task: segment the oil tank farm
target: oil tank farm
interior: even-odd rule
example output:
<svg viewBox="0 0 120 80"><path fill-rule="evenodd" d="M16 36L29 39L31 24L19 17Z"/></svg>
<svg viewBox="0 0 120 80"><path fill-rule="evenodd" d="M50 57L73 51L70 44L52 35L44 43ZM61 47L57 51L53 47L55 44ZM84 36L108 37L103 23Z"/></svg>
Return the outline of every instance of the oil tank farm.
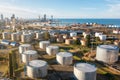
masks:
<svg viewBox="0 0 120 80"><path fill-rule="evenodd" d="M97 47L96 56L96 60L106 63L110 63L110 64L115 62L118 61L118 57L119 49L117 46L111 45L100 45L98 46Z"/></svg>
<svg viewBox="0 0 120 80"><path fill-rule="evenodd" d="M50 45L50 41L40 41L39 46L40 48L46 50L46 47Z"/></svg>
<svg viewBox="0 0 120 80"><path fill-rule="evenodd" d="M46 46L46 51L48 54L49 55L56 55L59 51L59 47L57 46L48 46L47 48Z"/></svg>
<svg viewBox="0 0 120 80"><path fill-rule="evenodd" d="M47 71L48 65L46 61L40 60L33 60L29 62L27 66L27 76L34 79L37 78L46 77L48 73Z"/></svg>
<svg viewBox="0 0 120 80"><path fill-rule="evenodd" d="M94 66L90 64L86 63L78 63L74 65L74 75L77 80L96 80L96 72L97 68Z"/></svg>
<svg viewBox="0 0 120 80"><path fill-rule="evenodd" d="M39 57L38 56L37 51L33 50L29 50L24 52L23 51L22 58L22 62L27 63L30 61L35 60Z"/></svg>
<svg viewBox="0 0 120 80"><path fill-rule="evenodd" d="M71 53L67 52L59 52L58 54L57 52L56 58L57 62L62 65L71 65L73 61L73 55Z"/></svg>

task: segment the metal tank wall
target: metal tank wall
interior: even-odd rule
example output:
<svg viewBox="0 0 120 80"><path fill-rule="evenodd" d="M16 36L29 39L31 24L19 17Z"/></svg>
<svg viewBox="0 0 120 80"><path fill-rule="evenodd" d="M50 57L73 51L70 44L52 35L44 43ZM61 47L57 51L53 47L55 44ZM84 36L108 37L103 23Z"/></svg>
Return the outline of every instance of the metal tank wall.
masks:
<svg viewBox="0 0 120 80"><path fill-rule="evenodd" d="M117 49L105 49L98 46L97 48L96 57L97 60L100 61L107 63L113 63L117 61L118 59L118 55L119 51L118 47Z"/></svg>
<svg viewBox="0 0 120 80"><path fill-rule="evenodd" d="M47 62L45 63L41 63L41 66L37 66L33 64L34 65L29 65L28 63L27 67L27 76L31 78L39 78L47 76L48 72L47 71L47 66L48 68ZM36 61L36 64L38 62L39 65L39 62L37 61L42 61L42 60L32 60L35 62ZM30 60L30 62L31 62L31 61Z"/></svg>
<svg viewBox="0 0 120 80"><path fill-rule="evenodd" d="M96 71L97 70L91 71L87 70L89 71L85 70L86 68L84 66L84 70L80 70L79 68L81 67L76 67L74 64L74 74L77 80L96 80Z"/></svg>
<svg viewBox="0 0 120 80"><path fill-rule="evenodd" d="M28 50L28 51L23 52L22 57L22 62L27 63L29 61L31 61L37 59L38 57L37 51L32 50Z"/></svg>
<svg viewBox="0 0 120 80"><path fill-rule="evenodd" d="M23 54L22 53L28 50L31 50L32 48L33 47L29 44L23 44L19 46L19 53Z"/></svg>
<svg viewBox="0 0 120 80"><path fill-rule="evenodd" d="M47 48L46 46L46 51L48 54L49 55L56 55L59 51L59 47L57 46L48 46Z"/></svg>
<svg viewBox="0 0 120 80"><path fill-rule="evenodd" d="M56 55L56 59L59 64L64 65L71 65L73 60L73 55L70 53L65 52L61 52L57 54ZM65 55L64 54L69 54L67 56ZM61 53L65 53L62 55L61 54Z"/></svg>
<svg viewBox="0 0 120 80"><path fill-rule="evenodd" d="M39 47L42 49L46 50L46 47L50 45L50 42L48 41L42 41L39 43Z"/></svg>

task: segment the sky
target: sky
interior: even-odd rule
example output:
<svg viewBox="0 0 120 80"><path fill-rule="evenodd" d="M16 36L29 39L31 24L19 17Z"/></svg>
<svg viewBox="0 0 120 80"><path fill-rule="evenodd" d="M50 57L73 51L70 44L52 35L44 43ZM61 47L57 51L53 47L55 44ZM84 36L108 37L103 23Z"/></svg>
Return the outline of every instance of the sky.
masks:
<svg viewBox="0 0 120 80"><path fill-rule="evenodd" d="M3 14L5 18L6 17L10 17L13 13L14 14L18 17L25 18L38 18L38 16L44 17L43 16L45 13L49 18L52 14L55 18L120 18L120 0L0 0L0 14Z"/></svg>

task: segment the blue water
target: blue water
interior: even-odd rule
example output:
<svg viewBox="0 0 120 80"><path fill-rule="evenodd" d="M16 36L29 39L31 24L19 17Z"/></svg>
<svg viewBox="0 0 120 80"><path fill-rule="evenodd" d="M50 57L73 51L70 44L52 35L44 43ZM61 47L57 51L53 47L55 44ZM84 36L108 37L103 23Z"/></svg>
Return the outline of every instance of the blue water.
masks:
<svg viewBox="0 0 120 80"><path fill-rule="evenodd" d="M116 25L120 26L120 19L56 19L58 20L60 24L67 24L65 25L69 24L67 25L78 23L82 24L85 23L95 23L99 24L112 25Z"/></svg>

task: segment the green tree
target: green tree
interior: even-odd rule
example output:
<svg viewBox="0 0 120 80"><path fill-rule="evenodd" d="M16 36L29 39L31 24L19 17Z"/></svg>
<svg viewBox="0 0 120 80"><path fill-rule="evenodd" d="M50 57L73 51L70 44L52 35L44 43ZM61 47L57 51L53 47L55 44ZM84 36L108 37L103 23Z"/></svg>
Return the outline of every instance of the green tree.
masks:
<svg viewBox="0 0 120 80"><path fill-rule="evenodd" d="M76 45L80 45L81 44L79 39L78 39L76 40L75 40L74 44Z"/></svg>
<svg viewBox="0 0 120 80"><path fill-rule="evenodd" d="M45 40L49 40L50 39L50 35L49 32L46 31L44 34L44 38Z"/></svg>
<svg viewBox="0 0 120 80"><path fill-rule="evenodd" d="M91 46L90 35L87 35L86 38L86 46L89 47Z"/></svg>

